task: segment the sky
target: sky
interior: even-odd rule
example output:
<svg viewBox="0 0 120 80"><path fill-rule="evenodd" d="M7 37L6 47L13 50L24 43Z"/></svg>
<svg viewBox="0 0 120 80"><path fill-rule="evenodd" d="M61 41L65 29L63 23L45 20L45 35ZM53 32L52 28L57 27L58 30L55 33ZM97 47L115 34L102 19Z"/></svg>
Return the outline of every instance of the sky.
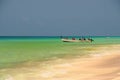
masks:
<svg viewBox="0 0 120 80"><path fill-rule="evenodd" d="M81 36L85 35L94 36L120 36L120 0L0 0L0 36L51 36L68 35L77 36L75 35Z"/></svg>

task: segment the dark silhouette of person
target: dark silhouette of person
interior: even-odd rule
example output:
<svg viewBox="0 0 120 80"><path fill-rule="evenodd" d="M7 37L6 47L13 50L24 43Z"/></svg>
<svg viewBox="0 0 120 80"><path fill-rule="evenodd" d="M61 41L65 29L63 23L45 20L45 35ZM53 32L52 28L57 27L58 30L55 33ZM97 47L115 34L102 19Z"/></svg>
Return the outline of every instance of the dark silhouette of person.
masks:
<svg viewBox="0 0 120 80"><path fill-rule="evenodd" d="M75 38L72 38L72 40L75 40Z"/></svg>

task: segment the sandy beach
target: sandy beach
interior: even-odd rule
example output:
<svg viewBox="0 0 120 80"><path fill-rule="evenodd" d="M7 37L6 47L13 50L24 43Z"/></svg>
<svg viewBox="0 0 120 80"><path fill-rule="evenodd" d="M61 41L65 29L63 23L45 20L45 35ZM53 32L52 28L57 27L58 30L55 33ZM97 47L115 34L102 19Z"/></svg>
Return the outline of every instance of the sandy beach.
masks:
<svg viewBox="0 0 120 80"><path fill-rule="evenodd" d="M37 63L38 65L35 64L31 66L16 68L8 70L10 69L8 69L6 74L8 74L1 80L120 80L120 50L120 45L111 45L113 46L102 47L97 50L91 53L95 53L89 56L81 58L78 57L76 58L64 60L65 59L59 59L52 62L51 61L49 62L44 63L44 66L46 67L42 67ZM5 70L2 71L5 72Z"/></svg>

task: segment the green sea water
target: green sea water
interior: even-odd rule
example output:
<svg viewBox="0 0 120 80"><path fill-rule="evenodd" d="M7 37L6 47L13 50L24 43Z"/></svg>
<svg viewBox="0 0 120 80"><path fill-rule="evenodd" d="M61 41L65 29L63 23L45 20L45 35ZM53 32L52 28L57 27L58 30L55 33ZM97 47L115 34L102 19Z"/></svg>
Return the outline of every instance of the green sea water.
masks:
<svg viewBox="0 0 120 80"><path fill-rule="evenodd" d="M17 65L27 62L45 61L48 60L60 58L65 58L77 56L79 55L80 56L88 54L90 54L85 51L91 50L98 46L105 45L107 45L120 44L120 37L118 36L104 37L106 36L94 36L92 37L94 41L91 43L82 42L78 43L74 43L70 42L71 43L63 42L62 42L59 36L35 36L37 37L29 36L24 37L22 36L1 36L0 39L0 67L1 69L6 68L15 67ZM79 36L73 36L77 38L78 40ZM69 36L67 37L71 39L72 36Z"/></svg>

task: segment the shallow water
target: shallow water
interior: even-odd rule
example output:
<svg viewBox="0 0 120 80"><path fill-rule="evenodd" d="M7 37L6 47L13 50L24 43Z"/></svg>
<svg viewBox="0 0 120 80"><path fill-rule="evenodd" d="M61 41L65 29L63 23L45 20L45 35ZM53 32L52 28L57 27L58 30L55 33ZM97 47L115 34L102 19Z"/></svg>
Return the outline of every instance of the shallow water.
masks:
<svg viewBox="0 0 120 80"><path fill-rule="evenodd" d="M68 43L62 42L60 38L57 36L35 36L37 37L30 36L26 37L14 36L10 36L6 37L2 36L1 38L0 36L0 68L14 67L15 65L19 65L19 64L27 62L42 61L51 60L49 59L56 58L69 57L77 55L79 55L90 54L85 52L88 51L89 51L94 49L95 47L103 45L120 44L120 37L114 37L116 36L110 37L93 37L94 41L95 42L89 43L84 42L82 43ZM76 36L77 39L80 37ZM68 37L71 38L71 37L72 36Z"/></svg>
<svg viewBox="0 0 120 80"><path fill-rule="evenodd" d="M34 69L33 71L32 69L32 73L34 73L36 67L40 68L42 68L38 70L41 70L48 66L56 60L59 62L64 61L63 59L70 59L78 57L80 57L91 54L97 54L101 53L96 51L101 48L98 47L102 47L110 45L115 45L120 44L120 37L93 37L94 41L95 42L90 43L86 42L76 43L70 43L62 42L60 38L56 36L57 37L0 37L0 80L5 80L8 78L9 78L8 80L12 80L11 74L12 75L13 75L21 73L21 74L26 73L25 76L28 72L28 75L31 71L31 67L35 68ZM77 40L79 37L76 36ZM70 36L69 39L71 38ZM111 46L110 48L112 48Z"/></svg>
<svg viewBox="0 0 120 80"><path fill-rule="evenodd" d="M120 45L99 45L101 46L91 47L77 47L73 49L77 49L74 51L74 50L70 53L79 53L76 57L75 55L67 57L56 58L46 61L28 61L24 63L19 63L19 65L15 65L14 67L4 68L0 69L0 80L76 80L89 80L85 78L89 78L92 80L96 77L96 80L99 78L102 80L106 80L107 76L109 78L110 76L109 74L106 75L106 72L111 74L112 71L113 73L117 70L110 67L111 66L115 67L118 69L116 73L112 75L117 75L115 74L119 73L119 66L120 64L118 64L120 60L119 55L118 57L120 50L119 51ZM87 56L83 56L83 58L81 58L81 53L80 51L83 50L82 52L85 51L83 52L90 55ZM105 74L106 76L101 76L103 77L97 75L102 75L100 74ZM108 58L111 54L111 58L110 59L106 59L106 57ZM84 66L88 65L86 69L85 70ZM101 61L98 60L102 60L103 63L101 63ZM98 67L95 67L95 63L96 65ZM97 78L95 75L99 76ZM118 55L113 55L113 54L117 54ZM105 78L106 79L101 79L101 78ZM113 56L117 56L117 60L116 57ZM110 77L114 77L115 76L113 76ZM82 78L84 77L85 79ZM82 70L82 74L81 72ZM110 80L112 80L111 78ZM109 69L109 72L108 71Z"/></svg>

